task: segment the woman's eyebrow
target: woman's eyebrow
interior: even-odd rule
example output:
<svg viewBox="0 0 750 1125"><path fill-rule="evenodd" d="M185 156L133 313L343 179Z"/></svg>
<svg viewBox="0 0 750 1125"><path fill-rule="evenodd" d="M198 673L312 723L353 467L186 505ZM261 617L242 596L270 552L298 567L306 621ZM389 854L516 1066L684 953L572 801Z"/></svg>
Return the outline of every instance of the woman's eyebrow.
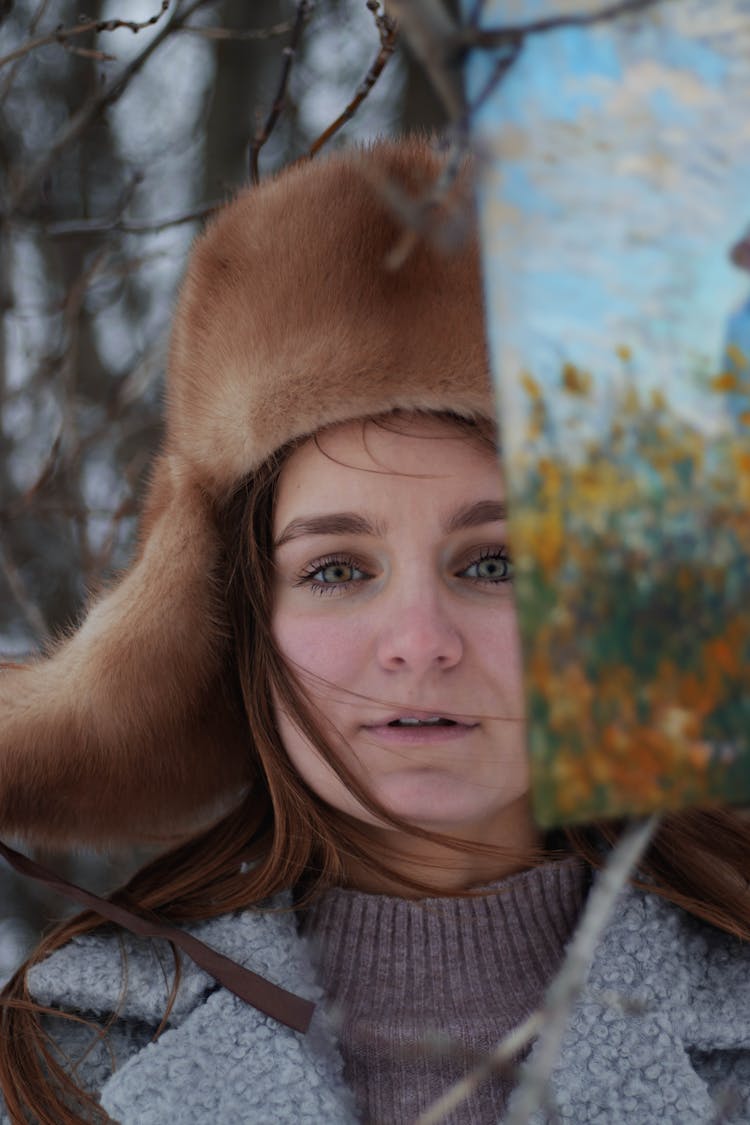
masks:
<svg viewBox="0 0 750 1125"><path fill-rule="evenodd" d="M483 500L463 506L451 515L446 524L446 531L450 533L461 530L469 529L488 522L503 521L507 519L507 507L504 502L493 500Z"/></svg>
<svg viewBox="0 0 750 1125"><path fill-rule="evenodd" d="M325 535L366 535L378 537L384 536L387 530L384 525L375 523L356 513L342 512L295 518L286 526L274 543L274 550L293 540L304 536ZM452 514L446 523L446 531L450 533L475 527L485 523L505 520L507 516L507 508L504 502L492 500L483 500L465 505Z"/></svg>
<svg viewBox="0 0 750 1125"><path fill-rule="evenodd" d="M385 534L385 529L362 516L355 513L344 512L295 518L286 526L274 543L275 549L297 538L312 535L362 535L381 536Z"/></svg>

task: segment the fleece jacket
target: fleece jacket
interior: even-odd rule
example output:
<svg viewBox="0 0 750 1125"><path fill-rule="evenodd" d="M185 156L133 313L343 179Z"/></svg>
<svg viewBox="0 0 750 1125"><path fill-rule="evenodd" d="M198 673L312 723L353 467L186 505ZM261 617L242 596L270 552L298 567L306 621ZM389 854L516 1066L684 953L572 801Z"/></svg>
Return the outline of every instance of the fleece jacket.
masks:
<svg viewBox="0 0 750 1125"><path fill-rule="evenodd" d="M152 1039L165 1013L175 966L169 947L109 932L95 933L74 941L31 970L30 985L36 1000L66 1011L85 1013L101 1025L118 1012L105 1040L78 1024L51 1017L48 1027L60 1045L61 1056L76 1060L89 1050L76 1069L77 1080L98 1094L101 1104L119 1125L326 1125L349 1125L358 1119L305 939L300 938L290 901L278 900L275 911L248 911L192 926L197 937L278 984L319 1003L308 1034L291 1031L237 999L191 963L185 962L177 997L160 1037ZM750 1120L750 945L710 927L654 895L626 890L598 947L584 991L576 1003L553 1075L547 1106L533 1118L533 1125L711 1125L746 1125Z"/></svg>

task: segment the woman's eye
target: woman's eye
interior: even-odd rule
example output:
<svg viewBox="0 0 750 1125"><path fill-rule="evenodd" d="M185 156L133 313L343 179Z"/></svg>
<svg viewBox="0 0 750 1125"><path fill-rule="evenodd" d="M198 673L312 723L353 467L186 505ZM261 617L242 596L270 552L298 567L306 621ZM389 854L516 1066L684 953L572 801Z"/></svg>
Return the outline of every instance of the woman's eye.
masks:
<svg viewBox="0 0 750 1125"><path fill-rule="evenodd" d="M353 583L365 580L370 576L356 565L353 560L343 559L331 559L314 562L300 577L299 584L309 585L315 593L332 593Z"/></svg>
<svg viewBox="0 0 750 1125"><path fill-rule="evenodd" d="M339 584L351 581L357 576L363 573L351 564L337 562L321 568L315 572L313 576L315 579L324 583Z"/></svg>
<svg viewBox="0 0 750 1125"><path fill-rule="evenodd" d="M510 558L506 551L502 549L484 555L460 572L460 576L492 583L502 583L512 580L512 566Z"/></svg>

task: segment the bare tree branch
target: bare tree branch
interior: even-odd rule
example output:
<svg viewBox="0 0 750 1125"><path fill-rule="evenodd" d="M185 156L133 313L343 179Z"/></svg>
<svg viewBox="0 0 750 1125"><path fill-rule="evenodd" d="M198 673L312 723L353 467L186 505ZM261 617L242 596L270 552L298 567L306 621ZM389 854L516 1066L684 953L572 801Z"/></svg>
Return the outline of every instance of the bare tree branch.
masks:
<svg viewBox="0 0 750 1125"><path fill-rule="evenodd" d="M514 1059L542 1029L544 1016L542 1010L537 1010L518 1025L490 1052L483 1058L477 1066L451 1087L418 1118L414 1125L438 1125L442 1120L475 1092L484 1082Z"/></svg>
<svg viewBox="0 0 750 1125"><path fill-rule="evenodd" d="M619 2L594 12L563 14L548 17L525 24L516 24L495 28L472 28L464 29L456 36L453 47L460 50L470 47L482 47L489 48L502 45L510 39L518 40L533 34L540 34L568 27L586 27L610 21L626 15L633 14L652 8L659 4L663 0L619 0Z"/></svg>
<svg viewBox="0 0 750 1125"><path fill-rule="evenodd" d="M2 87L0 87L0 106L4 102L12 85L14 79L19 69L22 65L22 60L20 57L11 67L10 71L6 75ZM41 0L32 18L29 28L28 34L33 36L45 14L51 0Z"/></svg>
<svg viewBox="0 0 750 1125"><path fill-rule="evenodd" d="M52 238L87 235L108 234L112 232L143 235L156 233L169 228L204 219L218 209L224 200L212 200L188 211L172 216L150 220L125 220L116 216L91 219L77 219L60 221L41 225L41 229Z"/></svg>
<svg viewBox="0 0 750 1125"><path fill-rule="evenodd" d="M103 20L88 20L71 27L59 27L53 32L27 41L15 50L0 58L0 68L42 47L55 44L68 45L70 40L86 34L94 34L113 31L119 28L127 28L134 33L156 24L169 7L170 0L162 0L159 12L141 23L119 19ZM83 48L78 48L78 53L89 53ZM95 57L100 57L98 53L94 52Z"/></svg>
<svg viewBox="0 0 750 1125"><path fill-rule="evenodd" d="M265 28L257 29L236 29L216 27L183 26L176 30L182 33L198 35L208 39L222 41L261 41L285 35L292 31L294 27L294 21L285 21Z"/></svg>
<svg viewBox="0 0 750 1125"><path fill-rule="evenodd" d="M260 151L270 137L285 106L289 81L293 64L300 42L303 28L312 11L312 0L298 0L297 11L290 42L283 52L283 59L278 89L265 123L252 140L249 151L249 165L250 177L253 184L258 184L260 179L259 166Z"/></svg>
<svg viewBox="0 0 750 1125"><path fill-rule="evenodd" d="M377 56L357 90L354 97L339 116L318 136L309 149L309 157L314 157L324 146L355 114L378 80L394 51L397 38L397 27L394 21L381 10L379 0L367 0L366 5L373 14L380 37L380 49Z"/></svg>
<svg viewBox="0 0 750 1125"><path fill-rule="evenodd" d="M654 835L659 823L659 815L653 815L645 821L630 826L623 835L596 879L560 971L554 979L547 993L543 1007L544 1024L533 1059L526 1069L514 1099L513 1111L508 1115L505 1125L526 1125L530 1117L544 1102L550 1076L556 1061L573 1006L583 987L599 941L624 886L632 874Z"/></svg>

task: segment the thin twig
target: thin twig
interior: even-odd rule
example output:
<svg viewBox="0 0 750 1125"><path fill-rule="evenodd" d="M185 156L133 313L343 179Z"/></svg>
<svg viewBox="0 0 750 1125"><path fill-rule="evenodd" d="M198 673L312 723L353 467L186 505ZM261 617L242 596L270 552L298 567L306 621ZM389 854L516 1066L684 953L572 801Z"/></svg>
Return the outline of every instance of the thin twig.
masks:
<svg viewBox="0 0 750 1125"><path fill-rule="evenodd" d="M16 75L23 64L22 59L18 59L11 67L10 71L6 75L2 87L0 87L0 106L3 104L7 97ZM41 0L32 18L29 28L28 35L34 35L47 10L50 0Z"/></svg>
<svg viewBox="0 0 750 1125"><path fill-rule="evenodd" d="M454 249L465 233L466 224L451 222L443 207L457 181L465 160L468 144L468 133L454 130L447 156L438 178L428 193L422 198L415 201L408 198L395 182L383 184L384 196L403 223L404 231L386 258L385 267L392 271L400 269L415 247L420 238L426 238L443 251ZM455 220L455 213L449 217Z"/></svg>
<svg viewBox="0 0 750 1125"><path fill-rule="evenodd" d="M415 1125L437 1125L497 1070L515 1056L538 1035L537 1047L514 1097L513 1108L503 1125L526 1125L531 1115L544 1103L550 1075L558 1056L561 1043L574 1004L582 989L599 940L622 889L651 840L658 824L658 817L654 816L627 829L598 875L561 968L551 983L541 1007L506 1036L484 1060L455 1084L419 1117Z"/></svg>
<svg viewBox="0 0 750 1125"><path fill-rule="evenodd" d="M159 12L146 20L139 22L118 19L102 20L88 20L67 28L60 26L55 31L30 40L6 55L0 58L0 68L25 56L42 47L55 44L67 45L70 40L86 34L95 34L114 31L119 28L130 29L134 34L157 23L168 10L170 0L162 0ZM84 49L78 48L79 54Z"/></svg>
<svg viewBox="0 0 750 1125"><path fill-rule="evenodd" d="M452 44L453 48L460 51L470 47L490 48L502 45L510 38L515 39L571 27L586 27L613 20L625 15L634 14L654 7L663 0L619 0L619 2L594 12L585 12L555 15L524 24L512 24L504 27L492 28L465 28L459 31Z"/></svg>
<svg viewBox="0 0 750 1125"><path fill-rule="evenodd" d="M301 39L302 30L312 11L312 0L298 0L297 11L290 42L282 52L283 59L278 89L270 110L263 127L254 137L250 145L249 156L249 166L251 182L256 186L260 181L259 166L260 151L269 139L285 106L289 81L293 64Z"/></svg>
<svg viewBox="0 0 750 1125"><path fill-rule="evenodd" d="M100 62L112 62L117 61L117 56L108 53L100 49L83 47L65 43L64 48L67 53L80 57L94 60Z"/></svg>
<svg viewBox="0 0 750 1125"><path fill-rule="evenodd" d="M61 386L60 405L60 418L48 452L33 482L28 486L19 502L19 514L34 502L52 480L63 476L68 483L73 480L88 449L100 441L119 413L119 404L114 405L100 426L89 430L85 436L80 434L75 423L74 406L75 381L77 370L76 357L78 322L88 290L94 280L104 272L102 266L106 259L106 251L101 251L90 266L73 284L67 294L62 310L65 333L65 343L60 355L45 364L49 371L48 378ZM78 514L87 510L82 500L73 503L67 494L71 517L80 531L82 524ZM140 267L143 259L131 258L125 262L123 270L109 269L116 276L122 276Z"/></svg>
<svg viewBox="0 0 750 1125"><path fill-rule="evenodd" d="M223 41L261 41L282 36L293 30L294 25L293 21L285 21L265 28L257 29L234 29L218 27L183 26L178 29L180 33L198 35L208 39Z"/></svg>
<svg viewBox="0 0 750 1125"><path fill-rule="evenodd" d="M461 123L461 128L468 136L470 129L470 122L477 113L492 96L519 58L524 45L524 39L522 35L513 35L509 33L502 43L498 43L495 49L494 65L491 73L482 88L467 108L465 121Z"/></svg>
<svg viewBox="0 0 750 1125"><path fill-rule="evenodd" d="M148 220L126 220L116 217L104 217L96 219L85 219L65 220L41 225L41 230L50 237L57 238L86 235L108 234L113 232L138 235L157 233L165 229L204 219L222 206L223 200L212 200L186 212L160 219Z"/></svg>
<svg viewBox="0 0 750 1125"><path fill-rule="evenodd" d="M544 1102L550 1077L557 1059L573 1006L582 990L600 938L624 886L649 844L659 824L659 815L653 815L645 821L631 825L622 836L596 879L560 971L553 980L545 998L543 1008L544 1022L537 1046L515 1095L512 1109L504 1125L527 1125L531 1116Z"/></svg>
<svg viewBox="0 0 750 1125"><path fill-rule="evenodd" d="M541 1010L534 1012L515 1028L472 1070L452 1086L417 1119L414 1125L436 1125L474 1093L481 1085L522 1051L541 1030L544 1016Z"/></svg>
<svg viewBox="0 0 750 1125"><path fill-rule="evenodd" d="M309 149L309 157L314 157L328 142L355 114L378 80L394 51L397 39L397 28L395 22L381 10L379 0L366 0L366 5L373 14L380 37L380 50L362 82L357 89L353 98L339 116L318 136Z"/></svg>

